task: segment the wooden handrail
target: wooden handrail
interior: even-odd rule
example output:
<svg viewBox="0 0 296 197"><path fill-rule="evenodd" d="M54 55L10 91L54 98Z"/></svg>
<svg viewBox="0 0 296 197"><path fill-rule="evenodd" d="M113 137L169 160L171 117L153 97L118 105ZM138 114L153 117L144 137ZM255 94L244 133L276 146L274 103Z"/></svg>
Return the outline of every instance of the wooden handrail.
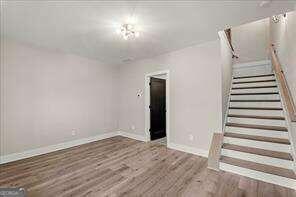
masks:
<svg viewBox="0 0 296 197"><path fill-rule="evenodd" d="M232 51L232 58L234 58L238 59L239 58L235 53L234 48L232 44L231 31L231 29L229 28L227 29L224 30L224 31L228 41L230 47Z"/></svg>
<svg viewBox="0 0 296 197"><path fill-rule="evenodd" d="M229 28L225 30L224 30L228 41L230 45L232 51L234 52L234 49L232 44L231 33L231 29Z"/></svg>
<svg viewBox="0 0 296 197"><path fill-rule="evenodd" d="M280 64L274 48L274 45L271 45L270 48L271 57L271 61L273 66L274 71L280 84L282 91L282 96L285 102L287 109L287 111L292 122L296 122L296 111L295 104L293 100L293 98L289 89L288 84L281 66Z"/></svg>

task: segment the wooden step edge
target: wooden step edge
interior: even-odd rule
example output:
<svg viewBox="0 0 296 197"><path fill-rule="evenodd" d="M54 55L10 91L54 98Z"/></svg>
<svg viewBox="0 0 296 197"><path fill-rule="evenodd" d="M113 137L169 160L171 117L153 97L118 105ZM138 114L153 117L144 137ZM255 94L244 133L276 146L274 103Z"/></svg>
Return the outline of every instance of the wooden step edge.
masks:
<svg viewBox="0 0 296 197"><path fill-rule="evenodd" d="M225 156L221 156L220 161L221 162L232 165L240 167L249 169L266 173L275 175L292 179L296 179L296 176L293 170L289 169L272 166L270 165L262 164L250 161L243 160Z"/></svg>
<svg viewBox="0 0 296 197"><path fill-rule="evenodd" d="M261 119L276 120L285 120L285 117L279 116L264 116L248 115L232 114L228 114L228 117L241 118L248 118L257 119Z"/></svg>
<svg viewBox="0 0 296 197"><path fill-rule="evenodd" d="M270 79L272 80L262 80L248 81L234 82L231 84L244 84L253 83L257 83L272 82L276 82L276 80L274 79Z"/></svg>
<svg viewBox="0 0 296 197"><path fill-rule="evenodd" d="M234 133L229 132L225 132L224 135L226 137L236 138L243 139L258 141L274 143L289 145L290 145L290 141L288 139L278 138L269 137L263 136L250 135Z"/></svg>
<svg viewBox="0 0 296 197"><path fill-rule="evenodd" d="M231 99L230 102L282 102L280 101L282 100L278 99L267 100L269 99L262 100L258 100L260 99L256 100L250 99L251 100L243 99L234 99L236 100Z"/></svg>
<svg viewBox="0 0 296 197"><path fill-rule="evenodd" d="M284 152L274 151L263 149L250 147L237 145L226 143L225 142L222 146L223 149L225 149L237 151L247 153L254 154L262 156L266 156L274 158L282 159L284 160L293 161L291 154Z"/></svg>
<svg viewBox="0 0 296 197"><path fill-rule="evenodd" d="M231 93L231 96L244 95L277 95L280 93L278 92L256 92L254 93Z"/></svg>
<svg viewBox="0 0 296 197"><path fill-rule="evenodd" d="M277 126L259 125L248 124L232 123L228 122L227 121L226 126L233 127L247 128L252 129L262 129L267 130L282 131L286 132L289 130L285 127Z"/></svg>
<svg viewBox="0 0 296 197"><path fill-rule="evenodd" d="M240 87L232 87L232 90L245 89L254 89L269 88L277 88L277 85L272 85L268 86L254 86Z"/></svg>
<svg viewBox="0 0 296 197"><path fill-rule="evenodd" d="M283 108L271 107L229 107L229 109L236 109L251 110L272 110L279 111L283 110Z"/></svg>
<svg viewBox="0 0 296 197"><path fill-rule="evenodd" d="M267 74L263 75L255 75L247 76L233 77L233 79L241 79L250 78L263 77L274 76L274 74Z"/></svg>

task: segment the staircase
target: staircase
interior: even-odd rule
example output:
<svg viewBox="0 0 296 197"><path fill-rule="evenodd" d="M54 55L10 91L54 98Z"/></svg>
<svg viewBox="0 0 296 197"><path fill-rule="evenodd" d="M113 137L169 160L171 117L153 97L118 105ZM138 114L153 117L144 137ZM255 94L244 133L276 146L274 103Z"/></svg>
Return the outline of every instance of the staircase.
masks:
<svg viewBox="0 0 296 197"><path fill-rule="evenodd" d="M271 68L271 64L265 62L264 65L249 66L235 69L230 96L227 121L225 127L220 162L220 169L267 182L272 183L291 188L296 189L296 176L293 170L294 163L291 153L291 147L285 115L282 104L277 81Z"/></svg>

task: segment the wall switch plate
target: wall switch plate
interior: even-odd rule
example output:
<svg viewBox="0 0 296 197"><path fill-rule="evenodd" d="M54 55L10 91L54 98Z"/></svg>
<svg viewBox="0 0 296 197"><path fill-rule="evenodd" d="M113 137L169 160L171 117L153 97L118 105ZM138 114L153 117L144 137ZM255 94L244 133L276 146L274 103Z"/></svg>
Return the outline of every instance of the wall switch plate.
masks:
<svg viewBox="0 0 296 197"><path fill-rule="evenodd" d="M133 124L131 127L132 130L135 130L135 126Z"/></svg>
<svg viewBox="0 0 296 197"><path fill-rule="evenodd" d="M189 135L190 142L191 140L192 142L194 138L193 135Z"/></svg>
<svg viewBox="0 0 296 197"><path fill-rule="evenodd" d="M76 135L76 131L74 130L73 129L71 133L73 137L74 136Z"/></svg>

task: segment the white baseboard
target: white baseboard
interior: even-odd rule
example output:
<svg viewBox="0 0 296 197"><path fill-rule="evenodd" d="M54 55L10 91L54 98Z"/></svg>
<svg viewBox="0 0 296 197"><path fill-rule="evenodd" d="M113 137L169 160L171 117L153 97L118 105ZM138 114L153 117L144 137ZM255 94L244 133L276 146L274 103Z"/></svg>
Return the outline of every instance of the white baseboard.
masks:
<svg viewBox="0 0 296 197"><path fill-rule="evenodd" d="M110 133L106 133L95 136L90 137L62 143L39 148L35 149L33 149L22 152L5 155L0 157L0 164L2 164L14 161L31 157L48 153L68 148L96 141L113 137L118 135L118 132L108 132Z"/></svg>
<svg viewBox="0 0 296 197"><path fill-rule="evenodd" d="M147 142L146 136L135 134L128 132L122 131L118 131L118 135L129 138L145 142Z"/></svg>
<svg viewBox="0 0 296 197"><path fill-rule="evenodd" d="M40 155L68 148L96 141L113 137L117 136L121 136L141 141L146 142L147 142L146 136L131 133L122 131L114 131L116 132L111 132L102 134L95 136L90 137L62 143L34 149L28 150L22 152L5 155L0 157L0 164L8 163L11 162ZM170 148L197 155L205 157L208 157L208 151L206 150L198 149L191 147L183 145L171 143L168 143L168 148Z"/></svg>
<svg viewBox="0 0 296 197"><path fill-rule="evenodd" d="M172 143L168 143L168 148L169 148L185 152L193 154L204 157L208 157L208 153L209 151L207 150L199 149L191 147L184 145Z"/></svg>

